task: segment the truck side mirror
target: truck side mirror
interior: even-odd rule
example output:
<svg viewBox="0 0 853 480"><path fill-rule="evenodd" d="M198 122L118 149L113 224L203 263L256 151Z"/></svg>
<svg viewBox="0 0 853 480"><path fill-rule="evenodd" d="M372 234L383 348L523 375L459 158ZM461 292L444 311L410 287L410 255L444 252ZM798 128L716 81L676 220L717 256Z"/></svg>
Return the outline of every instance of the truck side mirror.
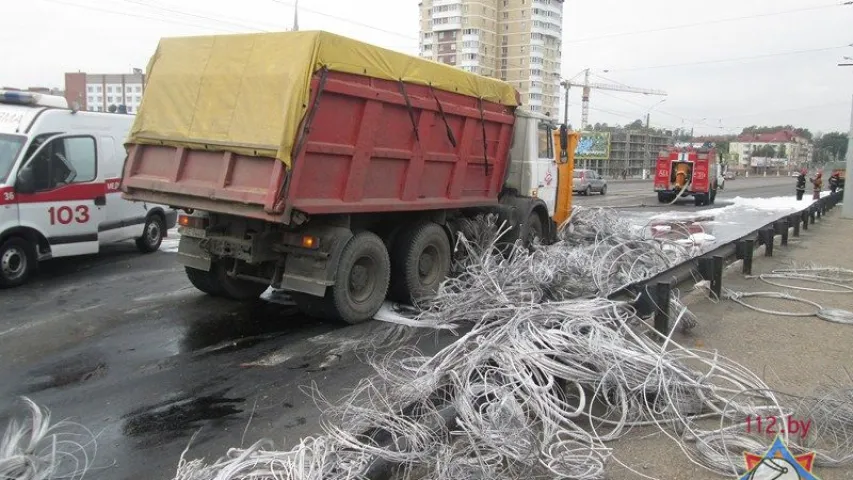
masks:
<svg viewBox="0 0 853 480"><path fill-rule="evenodd" d="M560 148L564 151L568 149L568 127L563 123L560 127L560 136L559 134L560 142Z"/></svg>
<svg viewBox="0 0 853 480"><path fill-rule="evenodd" d="M17 193L30 194L35 192L35 187L34 176L31 165L26 165L18 173L15 185L15 189Z"/></svg>

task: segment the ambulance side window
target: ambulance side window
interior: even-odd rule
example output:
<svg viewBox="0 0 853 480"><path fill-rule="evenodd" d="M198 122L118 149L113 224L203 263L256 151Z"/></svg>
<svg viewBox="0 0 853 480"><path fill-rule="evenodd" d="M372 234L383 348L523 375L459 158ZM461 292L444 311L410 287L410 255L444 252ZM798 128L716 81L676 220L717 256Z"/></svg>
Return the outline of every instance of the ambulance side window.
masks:
<svg viewBox="0 0 853 480"><path fill-rule="evenodd" d="M84 183L93 181L96 176L96 163L95 142L93 137L81 137L61 138L52 141L35 157L30 162L36 191L44 191L75 183Z"/></svg>

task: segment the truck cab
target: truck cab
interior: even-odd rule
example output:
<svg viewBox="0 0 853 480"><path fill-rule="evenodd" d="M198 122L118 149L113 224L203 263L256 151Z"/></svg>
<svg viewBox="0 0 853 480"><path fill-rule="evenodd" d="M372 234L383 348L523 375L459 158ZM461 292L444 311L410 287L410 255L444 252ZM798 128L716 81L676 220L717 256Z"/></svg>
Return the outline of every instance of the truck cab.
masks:
<svg viewBox="0 0 853 480"><path fill-rule="evenodd" d="M122 200L120 192L121 171L126 155L123 143L133 121L131 115L81 112L69 108L63 97L16 91L0 90L0 287L13 287L25 283L35 271L39 261L53 258L98 253L100 245L134 239L140 251L152 252L158 249L168 229L176 224L176 211L160 205Z"/></svg>

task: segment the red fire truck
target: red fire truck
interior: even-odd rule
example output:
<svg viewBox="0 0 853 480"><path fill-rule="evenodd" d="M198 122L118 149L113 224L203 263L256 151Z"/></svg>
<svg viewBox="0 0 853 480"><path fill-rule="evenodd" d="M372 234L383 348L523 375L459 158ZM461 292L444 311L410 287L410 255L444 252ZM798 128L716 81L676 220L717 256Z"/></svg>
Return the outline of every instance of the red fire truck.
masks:
<svg viewBox="0 0 853 480"><path fill-rule="evenodd" d="M658 155L654 184L654 188L658 195L659 203L673 203L678 198L693 196L696 206L714 204L718 188L723 188L724 180L721 175L720 166L717 160L717 151L711 144L675 146L663 151Z"/></svg>

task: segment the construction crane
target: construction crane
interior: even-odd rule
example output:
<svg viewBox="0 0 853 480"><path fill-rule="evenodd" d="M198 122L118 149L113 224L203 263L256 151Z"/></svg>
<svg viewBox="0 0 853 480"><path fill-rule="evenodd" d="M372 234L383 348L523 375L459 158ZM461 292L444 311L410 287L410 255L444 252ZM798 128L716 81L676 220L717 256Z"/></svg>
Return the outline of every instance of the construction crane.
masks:
<svg viewBox="0 0 853 480"><path fill-rule="evenodd" d="M659 90L634 88L629 86L614 84L590 83L590 69L584 70L584 79L583 83L576 83L569 80L561 82L566 91L565 106L566 118L568 114L568 96L570 87L582 87L582 111L581 130L585 130L588 124L589 114L589 103L590 93L592 89L637 93L648 95L656 95L667 96L666 92Z"/></svg>

